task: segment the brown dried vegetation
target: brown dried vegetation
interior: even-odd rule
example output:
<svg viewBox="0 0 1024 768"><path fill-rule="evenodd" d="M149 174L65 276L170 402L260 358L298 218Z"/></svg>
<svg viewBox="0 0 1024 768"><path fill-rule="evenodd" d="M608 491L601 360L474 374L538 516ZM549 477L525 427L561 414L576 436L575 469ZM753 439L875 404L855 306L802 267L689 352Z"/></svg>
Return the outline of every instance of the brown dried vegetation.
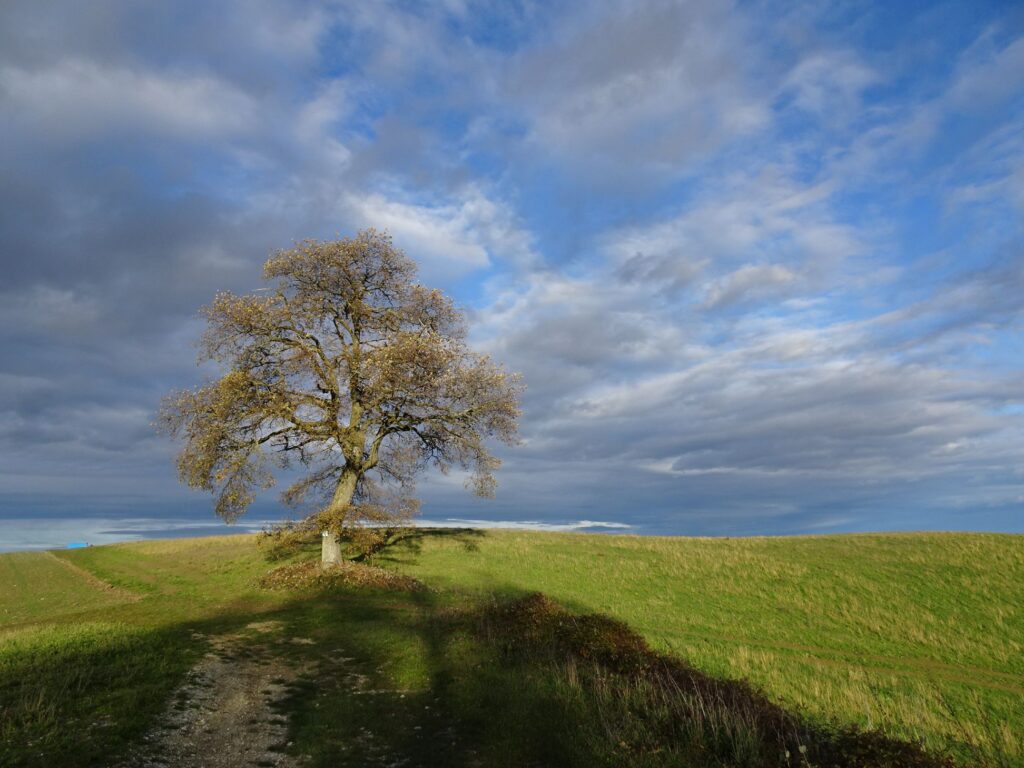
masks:
<svg viewBox="0 0 1024 768"><path fill-rule="evenodd" d="M953 768L953 759L929 753L914 744L851 727L830 729L783 708L744 681L718 679L692 668L680 659L655 652L625 624L601 615L573 615L540 593L511 601L497 601L481 612L449 615L452 623L468 622L482 639L497 648L505 662L525 669L545 664L563 679L563 687L578 693L578 701L588 701L593 708L591 720L600 724L600 741L614 745L619 758L609 758L624 765L728 765L839 768Z"/></svg>
<svg viewBox="0 0 1024 768"><path fill-rule="evenodd" d="M416 579L382 568L365 564L344 561L326 568L315 562L303 562L281 566L271 570L259 580L259 585L264 588L272 589L295 590L314 588L347 587L363 587L412 592L424 590L424 585Z"/></svg>

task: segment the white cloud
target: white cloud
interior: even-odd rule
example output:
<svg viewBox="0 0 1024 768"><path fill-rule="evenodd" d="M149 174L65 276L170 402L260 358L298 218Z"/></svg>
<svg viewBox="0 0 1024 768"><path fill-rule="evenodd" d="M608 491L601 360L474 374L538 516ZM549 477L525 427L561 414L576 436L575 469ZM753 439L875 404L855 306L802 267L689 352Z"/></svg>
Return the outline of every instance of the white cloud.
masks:
<svg viewBox="0 0 1024 768"><path fill-rule="evenodd" d="M584 520L562 523L555 523L531 520L518 521L448 518L439 520L424 519L416 521L417 527L493 529L516 530L537 530L542 531L565 532L595 530L627 530L634 527L624 523Z"/></svg>
<svg viewBox="0 0 1024 768"><path fill-rule="evenodd" d="M959 64L955 78L945 98L950 105L960 110L967 111L997 107L1011 97L1024 91L1024 37L1018 37L1002 47L995 42L991 32L982 36L964 55Z"/></svg>
<svg viewBox="0 0 1024 768"><path fill-rule="evenodd" d="M795 285L799 279L796 273L786 267L778 265L746 265L713 282L707 287L703 305L707 308L716 308L752 299L763 299L783 295Z"/></svg>
<svg viewBox="0 0 1024 768"><path fill-rule="evenodd" d="M266 252L303 236L329 237L370 225L386 229L423 265L425 282L453 285L474 309L473 341L525 376L524 445L505 455L502 520L539 516L574 527L597 515L707 520L704 531L723 532L722 516L775 530L781 518L837 505L868 509L903 493L919 507L1020 499L1020 382L1009 373L1018 345L998 342L1019 330L1022 291L1016 250L1001 251L1002 267L941 278L903 257L919 247L888 203L915 199L914 227L928 227L927 201L951 188L949 208L984 203L984 217L962 226L971 251L951 245L944 267L977 258L976 243L1017 233L1021 203L1020 41L989 32L963 55L947 47L953 72L900 70L933 54L854 48L861 38L820 35L814 19L786 25L766 7L712 0L503 8L453 1L446 8L364 3L307 6L263 1L99 14L74 4L48 14L25 2L0 30L0 103L5 115L0 220L12 254L5 275L3 413L6 505L12 492L106 504L118 494L178 499L167 443L154 440L146 422L163 391L196 382L189 343L199 330L184 320L217 289L252 290ZM494 36L495 14L528 20ZM946 220L923 240L942 239L961 223ZM442 514L476 519L484 514L446 506ZM461 494L460 477L430 487ZM95 161L96 145L123 173ZM955 145L977 125L971 151ZM971 130L941 132L953 120Z"/></svg>
<svg viewBox="0 0 1024 768"><path fill-rule="evenodd" d="M504 260L523 266L535 261L530 236L518 223L506 207L488 197L476 185L460 189L456 197L432 203L407 202L398 200L379 192L365 194L351 193L344 200L344 207L360 226L370 226L389 231L398 243L422 263L426 272L435 279L455 278L492 265L495 260Z"/></svg>
<svg viewBox="0 0 1024 768"><path fill-rule="evenodd" d="M837 142L823 172L850 187L860 184L885 184L908 193L931 189L936 185L948 183L949 166L963 163L978 145L985 146L992 137L1008 129L1015 136L1022 131L1019 109L1004 109L1024 92L1024 38L1018 36L1008 41L994 29L988 29L956 56L953 73L939 88L923 96L912 93L889 106L873 109L850 142ZM950 137L943 129L958 118L966 115L979 126L989 122L987 130L963 132L958 138L956 152L945 150L936 158L929 153L937 141ZM924 157L936 161L923 169L917 164ZM962 175L966 169L959 167L956 174Z"/></svg>
<svg viewBox="0 0 1024 768"><path fill-rule="evenodd" d="M8 64L0 68L0 98L11 116L20 121L46 127L47 133L64 137L116 133L130 133L137 130L195 140L251 132L259 126L257 103L243 91L214 76L165 73L104 65L84 59L66 59L47 67L28 69Z"/></svg>
<svg viewBox="0 0 1024 768"><path fill-rule="evenodd" d="M301 8L292 2L277 0L242 0L228 11L233 20L244 33L244 42L266 55L278 58L315 61L320 53L319 46L326 31L336 20L335 14L322 7L313 6Z"/></svg>
<svg viewBox="0 0 1024 768"><path fill-rule="evenodd" d="M54 332L72 337L89 333L104 311L98 299L83 292L40 284L30 289L0 294L0 324L21 329L23 333L36 332Z"/></svg>
<svg viewBox="0 0 1024 768"><path fill-rule="evenodd" d="M791 95L794 105L800 109L831 121L848 119L861 109L861 96L864 90L879 81L879 76L850 51L816 51L802 58L788 75L781 89L782 95Z"/></svg>
<svg viewBox="0 0 1024 768"><path fill-rule="evenodd" d="M301 106L294 122L295 136L318 161L335 172L343 170L348 164L352 153L337 137L337 132L342 121L351 114L353 107L348 91L348 82L338 79L324 84L310 100Z"/></svg>
<svg viewBox="0 0 1024 768"><path fill-rule="evenodd" d="M601 247L626 279L647 284L650 290L695 291L702 305L711 309L746 300L773 300L802 291L825 289L845 260L864 251L865 228L856 229L839 221L831 200L833 185L828 183L801 184L791 179L780 166L767 166L758 173L734 177L706 186L701 195L673 217L649 224L625 228L606 234Z"/></svg>
<svg viewBox="0 0 1024 768"><path fill-rule="evenodd" d="M574 163L574 171L593 177L650 172L671 176L684 172L703 153L765 126L769 119L768 101L748 81L750 62L757 58L757 45L745 37L737 16L729 3L700 2L687 4L653 3L641 8L623 4L606 5L582 19L574 17L555 30L550 44L532 49L521 58L509 84L510 96L525 109L533 142L557 161Z"/></svg>

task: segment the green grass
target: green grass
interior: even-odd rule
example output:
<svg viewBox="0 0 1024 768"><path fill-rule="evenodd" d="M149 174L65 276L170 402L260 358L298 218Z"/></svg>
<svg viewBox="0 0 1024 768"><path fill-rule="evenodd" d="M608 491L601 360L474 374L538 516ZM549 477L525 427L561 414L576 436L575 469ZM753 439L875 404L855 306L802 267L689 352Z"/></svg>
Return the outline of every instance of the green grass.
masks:
<svg viewBox="0 0 1024 768"><path fill-rule="evenodd" d="M275 602L249 584L264 565L250 538L136 544L59 553L17 553L0 556L0 571L9 587L0 592L0 761L0 765L94 765L134 741L159 712L201 650L191 635L191 628L229 626L263 610L272 610ZM105 589L60 562L59 557L119 588Z"/></svg>
<svg viewBox="0 0 1024 768"><path fill-rule="evenodd" d="M0 557L0 627L7 627L21 623L114 606L124 601L124 597L91 583L63 563L56 556L46 553L12 553Z"/></svg>
<svg viewBox="0 0 1024 768"><path fill-rule="evenodd" d="M432 584L487 590L539 590L579 610L601 612L625 621L656 647L686 658L697 667L723 677L748 679L778 699L828 721L858 723L941 749L963 750L964 743L987 755L1004 754L1024 763L1024 536L945 534L856 535L789 538L698 539L496 532L464 542L446 538L414 539L389 554L392 564Z"/></svg>
<svg viewBox="0 0 1024 768"><path fill-rule="evenodd" d="M953 755L963 764L1024 765L1024 613L1024 537L977 535L906 535L714 540L497 532L416 534L376 559L439 589L416 593L343 590L292 593L260 589L255 582L270 566L248 537L146 542L58 553L59 557L117 588L105 589L48 554L0 555L0 764L86 766L122 753L150 726L205 645L193 634L227 632L268 616L283 622L288 636L313 641L281 646L319 670L316 684L298 682L288 703L294 751L308 753L311 765L367 765L385 752L416 755L421 765L758 765L741 724L716 725L712 741L680 733L681 711L654 679L615 675L581 654L553 656L509 653L509 635L480 633L479 610L494 593L514 596L539 589L573 611L603 613L627 623L658 650L677 655L716 678L749 679L773 701L826 727L858 724ZM375 695L352 695L355 678ZM661 748L673 739L686 749Z"/></svg>

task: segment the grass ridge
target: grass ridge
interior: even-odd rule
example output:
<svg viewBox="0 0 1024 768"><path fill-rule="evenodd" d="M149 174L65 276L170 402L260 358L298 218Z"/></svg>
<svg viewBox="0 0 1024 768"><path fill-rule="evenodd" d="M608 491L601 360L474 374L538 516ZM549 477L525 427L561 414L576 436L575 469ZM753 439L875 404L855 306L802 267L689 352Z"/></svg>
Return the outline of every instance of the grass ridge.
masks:
<svg viewBox="0 0 1024 768"><path fill-rule="evenodd" d="M567 671L567 679L600 681L609 702L600 718L610 742L622 748L621 758L631 764L647 764L655 754L658 764L673 765L678 758L690 764L787 766L793 768L826 764L835 768L953 768L953 758L928 752L919 745L853 726L831 730L786 709L743 680L720 680L696 669L681 659L653 650L641 636L621 622L600 614L573 614L539 591L516 599L490 603L475 620L482 635L502 649L503 655L519 662L542 659ZM634 724L620 721L635 715L639 703L647 726L640 734ZM634 734L628 743L618 736L627 730Z"/></svg>
<svg viewBox="0 0 1024 768"><path fill-rule="evenodd" d="M409 766L712 766L905 765L1022 766L1020 692L988 685L1018 679L1024 618L1024 536L825 537L796 540L649 540L637 537L445 530L416 532L398 546L330 583L304 583L310 563L288 573L298 580L269 590L258 586L272 565L246 536L145 542L56 553L0 555L0 655L0 766L96 766L138 740L203 648L194 633L219 634L271 616L288 627L281 652L308 654L326 677L298 684L289 714L295 723L294 748L311 754L309 766L376 764L387 750L418 756ZM127 602L75 569L141 597ZM716 725L708 731L679 707L695 708ZM749 715L734 716L714 702L732 701ZM400 730L367 739L388 721ZM565 722L568 734L547 733L555 722ZM762 711L775 711L766 726L756 718ZM871 666L892 658L899 670Z"/></svg>

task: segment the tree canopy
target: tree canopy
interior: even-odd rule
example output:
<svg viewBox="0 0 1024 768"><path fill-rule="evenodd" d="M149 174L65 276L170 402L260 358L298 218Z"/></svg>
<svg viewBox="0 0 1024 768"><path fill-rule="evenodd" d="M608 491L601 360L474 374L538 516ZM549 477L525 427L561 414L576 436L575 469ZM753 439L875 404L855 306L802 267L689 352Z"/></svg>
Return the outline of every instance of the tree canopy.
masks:
<svg viewBox="0 0 1024 768"><path fill-rule="evenodd" d="M220 378L193 390L173 392L164 401L159 420L163 429L185 442L176 462L182 482L214 493L216 514L232 522L250 506L259 491L274 485L274 468L300 467L305 473L282 494L285 503L304 512L300 524L337 536L353 528L411 517L417 507L412 492L414 477L427 466L468 469L471 489L482 496L493 493L499 460L487 449L488 438L515 444L520 378L467 346L465 316L443 292L418 284L416 264L394 245L389 235L371 229L337 241L308 240L273 255L263 268L270 287L244 296L220 292L203 312L207 322L199 359L220 362L227 370Z"/></svg>

